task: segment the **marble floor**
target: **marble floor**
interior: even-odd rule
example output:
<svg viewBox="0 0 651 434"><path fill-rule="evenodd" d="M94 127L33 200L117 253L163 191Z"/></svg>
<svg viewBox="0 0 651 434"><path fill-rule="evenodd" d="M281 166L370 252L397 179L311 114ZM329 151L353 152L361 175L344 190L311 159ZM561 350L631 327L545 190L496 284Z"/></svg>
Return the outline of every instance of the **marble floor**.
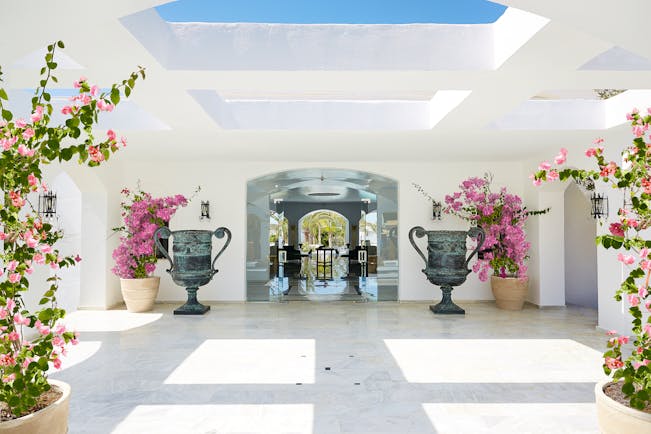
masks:
<svg viewBox="0 0 651 434"><path fill-rule="evenodd" d="M212 311L201 317L172 316L173 305L156 305L153 313L131 314L123 310L74 312L67 321L80 332L81 342L71 352L63 370L50 376L71 383L70 433L175 433L375 433L597 433L593 386L602 376L599 357L606 338L595 329L596 311L575 308L541 310L528 306L521 312L500 311L491 303L461 303L468 313L464 316L434 316L424 303L315 303L302 301L285 303L212 304Z"/></svg>

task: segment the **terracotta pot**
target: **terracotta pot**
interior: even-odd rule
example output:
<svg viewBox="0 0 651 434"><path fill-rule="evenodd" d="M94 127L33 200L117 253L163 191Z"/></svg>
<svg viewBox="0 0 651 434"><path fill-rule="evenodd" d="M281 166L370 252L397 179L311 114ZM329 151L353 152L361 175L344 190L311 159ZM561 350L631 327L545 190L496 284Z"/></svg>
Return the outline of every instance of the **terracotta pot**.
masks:
<svg viewBox="0 0 651 434"><path fill-rule="evenodd" d="M70 386L66 383L56 380L48 380L51 385L63 392L63 395L55 402L47 407L36 412L24 416L20 418L0 423L0 433L5 434L64 434L68 432L68 420L70 393Z"/></svg>
<svg viewBox="0 0 651 434"><path fill-rule="evenodd" d="M136 279L120 279L122 295L128 311L136 313L141 312L146 312L152 310L155 301L158 294L160 280L159 276Z"/></svg>
<svg viewBox="0 0 651 434"><path fill-rule="evenodd" d="M492 275L491 278L491 288L498 308L506 310L522 310L528 291L528 277L521 278L511 277L504 278Z"/></svg>
<svg viewBox="0 0 651 434"><path fill-rule="evenodd" d="M603 388L612 381L606 380L596 384L595 389L595 393L598 422L600 429L603 434L618 434L622 433L631 434L646 434L651 433L651 414L634 409L621 404L611 399L604 393Z"/></svg>

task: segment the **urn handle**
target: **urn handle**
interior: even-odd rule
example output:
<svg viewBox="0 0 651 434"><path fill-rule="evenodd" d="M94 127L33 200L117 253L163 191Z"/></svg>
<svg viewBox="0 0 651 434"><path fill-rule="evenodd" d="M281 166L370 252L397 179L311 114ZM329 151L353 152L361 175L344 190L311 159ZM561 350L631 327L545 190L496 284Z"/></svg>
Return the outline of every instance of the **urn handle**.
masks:
<svg viewBox="0 0 651 434"><path fill-rule="evenodd" d="M162 245L160 242L160 238L165 238L169 239L172 233L169 228L165 226L161 226L155 231L153 236L155 244L158 249L170 263L170 268L166 270L169 274L174 268L174 264L168 252Z"/></svg>
<svg viewBox="0 0 651 434"><path fill-rule="evenodd" d="M228 246L231 241L231 233L229 229L225 227L220 227L215 230L213 234L216 238L221 239L226 235L227 237L226 241L221 249L217 254L213 260L211 266L213 275L219 271L215 268L215 264L217 260Z"/></svg>
<svg viewBox="0 0 651 434"><path fill-rule="evenodd" d="M413 238L413 237L415 233L416 237L421 238L426 235L426 233L425 229L419 226L417 226L412 228L409 232L409 239L411 243L411 244L425 262L425 267L427 267L427 259L423 253L416 244Z"/></svg>
<svg viewBox="0 0 651 434"><path fill-rule="evenodd" d="M472 227L468 232L468 236L472 238L478 237L478 242L476 247L468 257L465 262L464 266L467 268L469 263L482 247L485 240L485 232L482 228L477 226L478 227Z"/></svg>

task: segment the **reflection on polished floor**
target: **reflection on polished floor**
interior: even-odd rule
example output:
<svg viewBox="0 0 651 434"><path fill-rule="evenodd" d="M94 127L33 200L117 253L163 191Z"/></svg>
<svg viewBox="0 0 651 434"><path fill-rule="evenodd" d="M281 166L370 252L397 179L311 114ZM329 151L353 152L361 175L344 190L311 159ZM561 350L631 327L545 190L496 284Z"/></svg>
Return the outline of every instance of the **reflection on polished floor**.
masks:
<svg viewBox="0 0 651 434"><path fill-rule="evenodd" d="M492 303L465 303L466 316L434 316L424 303L291 303L212 304L210 313L200 317L172 316L173 305L157 305L151 314L127 314L123 311L75 312L69 318L81 333L82 344L72 349L66 369L51 376L71 383L70 433L299 433L322 434L353 433L597 433L593 386L603 375L599 368L604 335L595 330L596 311L572 308L539 310L529 306L520 312L498 311ZM94 327L95 317L101 318L101 327Z"/></svg>

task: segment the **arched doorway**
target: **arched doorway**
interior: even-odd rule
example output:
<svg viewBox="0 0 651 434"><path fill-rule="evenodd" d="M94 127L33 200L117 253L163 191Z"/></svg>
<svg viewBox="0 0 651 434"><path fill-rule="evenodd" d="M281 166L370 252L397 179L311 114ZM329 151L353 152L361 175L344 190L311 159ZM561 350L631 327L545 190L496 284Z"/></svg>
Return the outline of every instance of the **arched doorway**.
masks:
<svg viewBox="0 0 651 434"><path fill-rule="evenodd" d="M595 242L596 232L596 222L590 214L591 207L589 198L575 183L571 182L564 193L564 218L565 224L564 228L565 270L565 304L590 308L596 310L598 306L597 253Z"/></svg>
<svg viewBox="0 0 651 434"><path fill-rule="evenodd" d="M349 244L349 221L345 216L336 211L327 209L319 209L321 210L310 211L298 220L299 238L299 245L306 246L306 248L313 249L321 246L325 246L335 248L341 248Z"/></svg>
<svg viewBox="0 0 651 434"><path fill-rule="evenodd" d="M398 264L397 233L398 218L397 181L380 175L349 169L300 169L269 174L247 182L247 269L247 301L265 301L286 299L290 296L307 295L294 290L317 291L319 285L330 290L346 279L346 290L353 288L350 299L369 301L382 300L398 300ZM331 266L341 268L309 287L309 267L315 260L317 247L337 250L329 254L338 261ZM372 254L375 266L374 273L369 274L366 264L358 270L349 263L357 265L359 249L367 250L368 240L360 238L360 228L369 233L366 223L370 224L371 218L360 221L360 216L374 216L375 234ZM287 234L280 246L276 237L271 244L269 236L274 226L277 233L280 226L274 222L273 215L281 215L287 219ZM304 227L309 217L324 224L312 224L313 231ZM281 271L280 263L285 256L287 260ZM331 297L325 299L348 299L344 297Z"/></svg>

